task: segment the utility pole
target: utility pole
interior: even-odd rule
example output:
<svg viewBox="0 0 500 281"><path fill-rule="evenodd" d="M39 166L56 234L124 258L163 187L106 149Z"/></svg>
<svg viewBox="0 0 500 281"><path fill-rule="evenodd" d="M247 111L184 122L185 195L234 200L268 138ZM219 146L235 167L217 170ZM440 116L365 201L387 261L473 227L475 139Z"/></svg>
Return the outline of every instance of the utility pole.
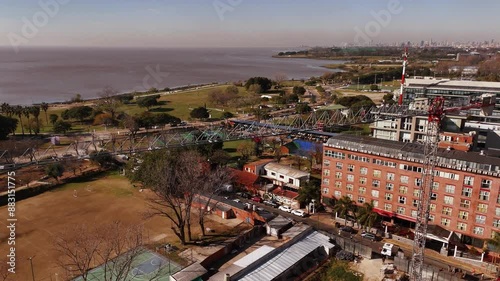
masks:
<svg viewBox="0 0 500 281"><path fill-rule="evenodd" d="M28 259L30 262L31 269L32 275L32 280L35 281L35 277L34 273L33 264L32 259L33 261L34 255L33 257L29 257Z"/></svg>

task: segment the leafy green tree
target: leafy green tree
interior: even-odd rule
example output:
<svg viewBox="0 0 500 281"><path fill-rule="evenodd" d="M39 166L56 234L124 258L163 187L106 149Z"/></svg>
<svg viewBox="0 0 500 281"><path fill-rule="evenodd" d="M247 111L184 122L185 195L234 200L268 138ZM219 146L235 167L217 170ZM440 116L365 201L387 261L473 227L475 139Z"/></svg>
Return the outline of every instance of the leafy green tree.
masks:
<svg viewBox="0 0 500 281"><path fill-rule="evenodd" d="M352 108L361 107L369 107L375 105L373 101L368 97L364 95L357 95L355 96L345 96L337 99L337 103L346 107L354 107Z"/></svg>
<svg viewBox="0 0 500 281"><path fill-rule="evenodd" d="M93 108L88 106L79 106L71 108L65 113L67 116L67 118L75 119L81 121L79 122L83 122L83 121L91 116L93 112Z"/></svg>
<svg viewBox="0 0 500 281"><path fill-rule="evenodd" d="M358 220L363 227L370 228L379 220L379 215L374 210L374 205L372 200L370 203L366 202L363 204L361 208L358 208L357 216Z"/></svg>
<svg viewBox="0 0 500 281"><path fill-rule="evenodd" d="M41 110L43 110L45 114L46 120L46 124L48 124L48 118L47 113L49 106L47 103L43 102L42 102L40 106Z"/></svg>
<svg viewBox="0 0 500 281"><path fill-rule="evenodd" d="M295 110L296 108L296 113L300 114L307 113L312 111L312 108L306 103L300 103L296 105Z"/></svg>
<svg viewBox="0 0 500 281"><path fill-rule="evenodd" d="M6 104L5 102L1 104L0 109L1 113L9 117L12 117L13 113L13 107L7 103Z"/></svg>
<svg viewBox="0 0 500 281"><path fill-rule="evenodd" d="M49 118L50 120L50 122L53 126L58 120L59 116L56 114L50 114Z"/></svg>
<svg viewBox="0 0 500 281"><path fill-rule="evenodd" d="M138 106L142 107L146 107L148 111L151 107L159 105L158 98L161 96L157 95L152 95L154 96L148 96L140 98L137 101Z"/></svg>
<svg viewBox="0 0 500 281"><path fill-rule="evenodd" d="M95 151L89 154L89 156L91 161L99 165L101 169L102 168L105 168L111 166L114 162L112 155L108 152L99 151L97 152Z"/></svg>
<svg viewBox="0 0 500 281"><path fill-rule="evenodd" d="M24 136L25 135L23 122L22 117L24 113L23 107L19 105L15 106L13 108L14 116L15 114L18 118L19 119L22 131L22 135Z"/></svg>
<svg viewBox="0 0 500 281"><path fill-rule="evenodd" d="M311 202L312 202L313 198L316 202L319 202L321 193L320 192L320 186L311 179L311 180L305 183L298 191L298 200L301 205L307 204Z"/></svg>
<svg viewBox="0 0 500 281"><path fill-rule="evenodd" d="M354 213L355 209L355 206L354 201L351 200L348 196L344 196L337 200L337 201L333 207L333 211L335 214L336 212L339 217L344 218L345 222L346 225L347 223L347 218L350 213Z"/></svg>
<svg viewBox="0 0 500 281"><path fill-rule="evenodd" d="M60 133L64 134L71 130L71 124L67 122L60 120L59 120L55 122L53 126L53 129L55 133Z"/></svg>
<svg viewBox="0 0 500 281"><path fill-rule="evenodd" d="M205 119L210 117L208 110L204 107L199 107L194 109L190 112L190 116L193 118L200 119Z"/></svg>
<svg viewBox="0 0 500 281"><path fill-rule="evenodd" d="M14 133L16 129L18 124L18 120L14 118L8 117L6 117L2 115L0 115L0 140L5 140L9 134Z"/></svg>
<svg viewBox="0 0 500 281"><path fill-rule="evenodd" d="M383 96L383 100L384 104L393 104L395 103L394 98L394 94L392 93L388 93Z"/></svg>
<svg viewBox="0 0 500 281"><path fill-rule="evenodd" d="M373 85L370 85L370 90L373 91L378 91L379 90L379 86L375 84L371 84Z"/></svg>
<svg viewBox="0 0 500 281"><path fill-rule="evenodd" d="M299 96L301 96L305 94L306 93L306 89L302 86L294 86L292 90L293 93Z"/></svg>
<svg viewBox="0 0 500 281"><path fill-rule="evenodd" d="M239 94L239 90L237 86L233 85L229 86L223 91L228 94L235 95Z"/></svg>
<svg viewBox="0 0 500 281"><path fill-rule="evenodd" d="M59 181L59 177L61 177L62 176L64 172L64 168L62 164L58 163L55 163L48 165L45 170L47 176L54 178L58 183Z"/></svg>
<svg viewBox="0 0 500 281"><path fill-rule="evenodd" d="M500 233L498 232L494 232L494 237L488 240L487 241L488 246L489 244L489 249L497 253L500 253Z"/></svg>
<svg viewBox="0 0 500 281"><path fill-rule="evenodd" d="M247 91L256 95L258 95L262 93L263 92L262 87L258 84L253 84L249 86L247 90L249 90Z"/></svg>
<svg viewBox="0 0 500 281"><path fill-rule="evenodd" d="M234 114L228 111L226 111L222 113L222 118L225 119L231 118L234 117Z"/></svg>
<svg viewBox="0 0 500 281"><path fill-rule="evenodd" d="M246 81L245 86L246 89L249 90L250 86L256 84L260 86L262 92L266 92L271 89L272 85L272 81L270 79L263 77L252 77Z"/></svg>

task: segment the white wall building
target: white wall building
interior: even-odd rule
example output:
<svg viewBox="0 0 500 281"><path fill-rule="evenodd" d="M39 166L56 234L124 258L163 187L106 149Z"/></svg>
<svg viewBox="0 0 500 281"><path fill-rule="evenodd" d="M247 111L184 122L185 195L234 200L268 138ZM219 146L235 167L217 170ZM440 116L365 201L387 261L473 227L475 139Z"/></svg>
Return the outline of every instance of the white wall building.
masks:
<svg viewBox="0 0 500 281"><path fill-rule="evenodd" d="M274 182L272 183L279 186L286 186L295 189L299 189L303 184L309 180L310 174L306 172L284 165L276 163L269 163L263 167L267 174L261 176L270 179Z"/></svg>

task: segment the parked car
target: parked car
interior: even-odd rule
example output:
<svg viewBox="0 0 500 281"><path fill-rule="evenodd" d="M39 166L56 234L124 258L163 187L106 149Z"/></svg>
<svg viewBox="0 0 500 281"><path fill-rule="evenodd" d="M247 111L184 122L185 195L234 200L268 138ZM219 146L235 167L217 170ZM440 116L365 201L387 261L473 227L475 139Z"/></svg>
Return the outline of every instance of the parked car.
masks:
<svg viewBox="0 0 500 281"><path fill-rule="evenodd" d="M348 226L342 226L340 229L340 231L342 231L350 233L354 233L354 229L352 227Z"/></svg>
<svg viewBox="0 0 500 281"><path fill-rule="evenodd" d="M241 203L241 200L239 199L233 199L234 202Z"/></svg>
<svg viewBox="0 0 500 281"><path fill-rule="evenodd" d="M281 207L280 205L278 209L285 212L291 212L292 210L293 209L289 206L282 205Z"/></svg>
<svg viewBox="0 0 500 281"><path fill-rule="evenodd" d="M376 241L376 235L372 233L368 232L364 232L360 234L362 235L361 236L364 238L374 241Z"/></svg>
<svg viewBox="0 0 500 281"><path fill-rule="evenodd" d="M266 200L262 202L265 203L263 204L270 206L274 208L278 208L279 206L280 205L276 203L276 202L268 200Z"/></svg>
<svg viewBox="0 0 500 281"><path fill-rule="evenodd" d="M306 215L305 211L301 210L295 210L291 211L291 214L301 217L305 217Z"/></svg>
<svg viewBox="0 0 500 281"><path fill-rule="evenodd" d="M251 200L256 202L261 203L263 202L263 199L261 197L255 196L251 198Z"/></svg>
<svg viewBox="0 0 500 281"><path fill-rule="evenodd" d="M249 193L245 192L239 192L235 194L238 196L246 199L250 199L252 197Z"/></svg>

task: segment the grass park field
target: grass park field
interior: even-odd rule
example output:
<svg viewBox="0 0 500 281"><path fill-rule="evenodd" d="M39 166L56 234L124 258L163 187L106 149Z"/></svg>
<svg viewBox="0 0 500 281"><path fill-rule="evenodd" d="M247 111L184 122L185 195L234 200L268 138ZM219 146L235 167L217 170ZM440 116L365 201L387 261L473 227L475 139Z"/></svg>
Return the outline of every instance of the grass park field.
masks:
<svg viewBox="0 0 500 281"><path fill-rule="evenodd" d="M144 218L149 209L147 199L152 193L147 190L141 192L132 186L126 178L116 174L110 174L101 178L91 179L82 179L82 182L66 184L58 188L40 195L20 201L16 205L16 273L13 279L6 280L31 280L31 271L28 257L33 256L33 267L35 275L37 281L44 281L55 280L56 273L60 276L64 276L62 271L57 264L58 253L53 244L54 238L68 230L73 225L104 225L116 221L121 221L124 226L143 225L150 243L170 243L182 249L170 228L170 222L165 218L160 217ZM9 248L7 244L8 234L6 228L8 212L6 206L0 208L0 227L5 230L0 232L0 246L1 260L5 259L4 253L8 253ZM224 225L207 220L208 226L219 233L225 229ZM198 238L199 228L196 224L193 228L193 236ZM59 281L65 280L59 277Z"/></svg>

